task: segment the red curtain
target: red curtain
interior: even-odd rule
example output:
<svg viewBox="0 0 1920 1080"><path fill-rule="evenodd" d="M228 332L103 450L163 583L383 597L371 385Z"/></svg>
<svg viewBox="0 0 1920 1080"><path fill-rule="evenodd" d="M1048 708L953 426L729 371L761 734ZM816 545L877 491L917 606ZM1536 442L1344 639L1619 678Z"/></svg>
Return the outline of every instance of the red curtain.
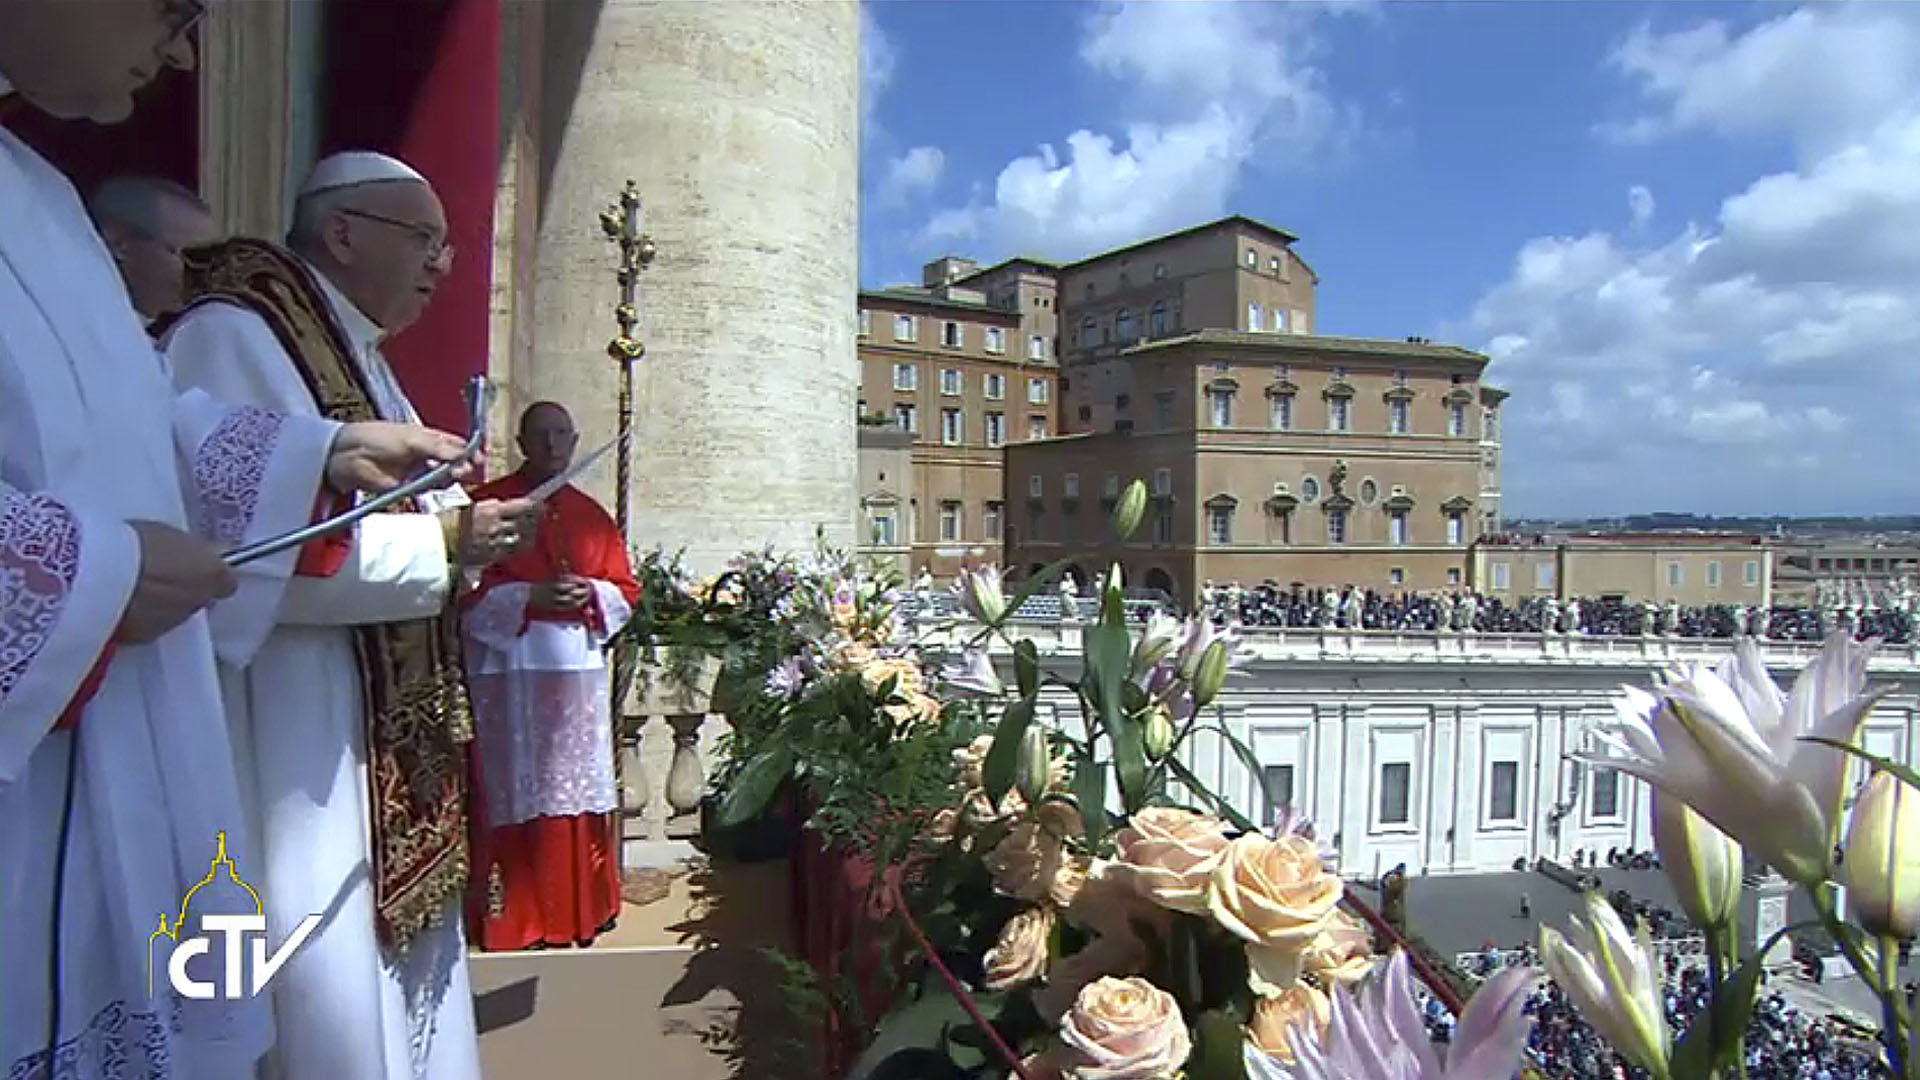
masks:
<svg viewBox="0 0 1920 1080"><path fill-rule="evenodd" d="M124 123L103 128L86 121L56 121L25 105L18 97L10 98L0 121L68 174L84 197L102 181L120 174L158 175L197 190L199 177L198 74L168 69L138 96L134 115Z"/></svg>
<svg viewBox="0 0 1920 1080"><path fill-rule="evenodd" d="M430 178L445 205L456 255L453 268L420 322L383 349L426 423L464 433L467 421L462 392L467 379L486 370L489 344L494 203L500 152L501 0L327 0L322 154L349 149L368 149L398 155Z"/></svg>

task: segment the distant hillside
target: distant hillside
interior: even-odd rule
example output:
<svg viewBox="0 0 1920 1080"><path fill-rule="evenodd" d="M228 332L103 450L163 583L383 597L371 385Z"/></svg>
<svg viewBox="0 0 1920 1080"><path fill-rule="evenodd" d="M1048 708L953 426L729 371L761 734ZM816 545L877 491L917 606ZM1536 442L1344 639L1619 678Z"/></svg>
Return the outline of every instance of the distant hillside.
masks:
<svg viewBox="0 0 1920 1080"><path fill-rule="evenodd" d="M1836 516L1721 516L1664 512L1615 518L1573 519L1508 519L1505 527L1516 532L1561 531L1615 532L1679 531L1737 532L1807 537L1834 537L1865 534L1897 534L1920 533L1920 515Z"/></svg>

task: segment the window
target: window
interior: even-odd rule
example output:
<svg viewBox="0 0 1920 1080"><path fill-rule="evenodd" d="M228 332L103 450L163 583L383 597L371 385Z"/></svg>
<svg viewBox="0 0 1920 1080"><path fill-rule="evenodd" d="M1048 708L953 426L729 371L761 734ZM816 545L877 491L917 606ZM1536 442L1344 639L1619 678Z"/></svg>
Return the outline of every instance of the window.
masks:
<svg viewBox="0 0 1920 1080"><path fill-rule="evenodd" d="M1617 818L1619 814L1620 775L1615 769L1595 767L1592 772L1591 801L1591 814L1597 818Z"/></svg>
<svg viewBox="0 0 1920 1080"><path fill-rule="evenodd" d="M1230 506L1208 506L1209 543L1216 545L1228 545L1232 543L1232 523L1233 511Z"/></svg>
<svg viewBox="0 0 1920 1080"><path fill-rule="evenodd" d="M1455 546L1465 543L1464 530L1464 516L1458 512L1450 512L1447 516L1446 535L1448 544Z"/></svg>
<svg viewBox="0 0 1920 1080"><path fill-rule="evenodd" d="M1274 307L1272 311L1272 330L1276 332L1285 332L1288 328L1286 308Z"/></svg>
<svg viewBox="0 0 1920 1080"><path fill-rule="evenodd" d="M1683 565L1678 562L1670 562L1667 568L1667 582L1669 587L1680 587L1684 581Z"/></svg>
<svg viewBox="0 0 1920 1080"><path fill-rule="evenodd" d="M1350 430L1351 424L1351 399L1343 396L1329 399L1329 431L1344 432Z"/></svg>
<svg viewBox="0 0 1920 1080"><path fill-rule="evenodd" d="M1270 399L1271 412L1270 423L1271 429L1277 431L1291 431L1293 426L1294 395L1289 393L1274 394Z"/></svg>
<svg viewBox="0 0 1920 1080"><path fill-rule="evenodd" d="M1280 274L1282 262L1279 256L1272 256L1269 260L1269 270L1276 275Z"/></svg>
<svg viewBox="0 0 1920 1080"><path fill-rule="evenodd" d="M1005 329L998 327L987 327L984 332L984 347L987 352L996 354L1005 353Z"/></svg>
<svg viewBox="0 0 1920 1080"><path fill-rule="evenodd" d="M873 546L890 547L896 545L896 521L891 511L875 512L870 518L870 542Z"/></svg>
<svg viewBox="0 0 1920 1080"><path fill-rule="evenodd" d="M1257 270L1259 265L1259 257L1256 251L1250 249L1245 252L1245 264L1247 268Z"/></svg>
<svg viewBox="0 0 1920 1080"><path fill-rule="evenodd" d="M989 542L1000 542L1002 538L1003 509L1001 503L997 501L990 501L985 504L983 516L983 538Z"/></svg>
<svg viewBox="0 0 1920 1080"><path fill-rule="evenodd" d="M942 408L941 413L941 437L943 442L949 445L961 443L963 436L963 424L962 411L957 408Z"/></svg>
<svg viewBox="0 0 1920 1080"><path fill-rule="evenodd" d="M1134 339L1133 317L1129 309L1122 307L1117 313L1115 320L1115 339L1121 342L1128 342Z"/></svg>
<svg viewBox="0 0 1920 1080"><path fill-rule="evenodd" d="M1264 825L1271 828L1278 820L1280 811L1293 805L1293 765L1272 765L1263 767L1261 779L1265 801Z"/></svg>
<svg viewBox="0 0 1920 1080"><path fill-rule="evenodd" d="M1318 499L1320 492L1320 483L1315 477L1307 476L1302 479L1301 486L1301 498L1303 502L1311 504Z"/></svg>
<svg viewBox="0 0 1920 1080"><path fill-rule="evenodd" d="M1030 518L1030 541L1038 542L1046 540L1046 517L1043 508L1036 506L1031 509Z"/></svg>
<svg viewBox="0 0 1920 1080"><path fill-rule="evenodd" d="M1389 429L1391 434L1407 434L1409 430L1409 403L1404 400L1394 400L1389 403Z"/></svg>
<svg viewBox="0 0 1920 1080"><path fill-rule="evenodd" d="M1214 427L1225 428L1232 426L1233 390L1220 388L1208 389L1208 395L1211 423Z"/></svg>
<svg viewBox="0 0 1920 1080"><path fill-rule="evenodd" d="M1396 546L1405 546L1408 542L1408 518L1405 511L1391 511L1389 515L1389 543Z"/></svg>
<svg viewBox="0 0 1920 1080"><path fill-rule="evenodd" d="M1252 331L1259 331L1263 329L1262 310L1260 305L1256 303L1249 303L1247 311L1247 330Z"/></svg>
<svg viewBox="0 0 1920 1080"><path fill-rule="evenodd" d="M895 404L894 409L894 416L895 426L905 432L917 432L916 406L909 404Z"/></svg>
<svg viewBox="0 0 1920 1080"><path fill-rule="evenodd" d="M917 390L917 366L909 363L895 364L893 379L893 386L895 390L904 391L912 391Z"/></svg>
<svg viewBox="0 0 1920 1080"><path fill-rule="evenodd" d="M1155 337L1163 336L1168 333L1168 316L1167 307L1164 301L1158 301L1153 304L1150 311L1150 334Z"/></svg>
<svg viewBox="0 0 1920 1080"><path fill-rule="evenodd" d="M1028 359L1035 361L1045 361L1048 357L1047 338L1043 335L1030 335L1027 352Z"/></svg>
<svg viewBox="0 0 1920 1080"><path fill-rule="evenodd" d="M1510 589L1510 564L1503 562L1491 564L1491 577L1493 590L1504 591Z"/></svg>
<svg viewBox="0 0 1920 1080"><path fill-rule="evenodd" d="M1379 805L1379 823L1383 825L1404 825L1409 823L1411 767L1409 763L1388 763L1381 766Z"/></svg>
<svg viewBox="0 0 1920 1080"><path fill-rule="evenodd" d="M1048 437L1048 429L1046 417L1036 415L1029 418L1029 440L1040 440Z"/></svg>
<svg viewBox="0 0 1920 1080"><path fill-rule="evenodd" d="M1174 396L1171 391L1157 393L1154 398L1155 410L1155 418L1157 427L1162 430L1171 429L1174 425Z"/></svg>
<svg viewBox="0 0 1920 1080"><path fill-rule="evenodd" d="M1029 388L1028 399L1030 404L1045 404L1049 401L1048 384L1044 379L1033 378L1028 381Z"/></svg>
<svg viewBox="0 0 1920 1080"><path fill-rule="evenodd" d="M987 445L991 447L998 447L1004 445L1006 441L1006 430L1004 413L998 412L986 412L985 417L985 433Z"/></svg>
<svg viewBox="0 0 1920 1080"><path fill-rule="evenodd" d="M1163 496L1168 496L1173 493L1172 484L1172 473L1170 468L1161 467L1154 470L1152 494Z"/></svg>
<svg viewBox="0 0 1920 1080"><path fill-rule="evenodd" d="M1466 407L1464 403L1454 402L1449 405L1449 425L1448 432L1450 436L1461 437L1466 435Z"/></svg>
<svg viewBox="0 0 1920 1080"><path fill-rule="evenodd" d="M861 337L871 336L871 312L866 309L860 309L858 313L858 332Z"/></svg>
<svg viewBox="0 0 1920 1080"><path fill-rule="evenodd" d="M1748 560L1743 565L1743 583L1748 586L1757 586L1760 582L1760 563L1755 560Z"/></svg>
<svg viewBox="0 0 1920 1080"><path fill-rule="evenodd" d="M1294 332L1300 334L1310 334L1310 320L1307 312L1302 309L1293 309L1292 314L1291 325Z"/></svg>
<svg viewBox="0 0 1920 1080"><path fill-rule="evenodd" d="M1448 567L1446 574L1447 585L1457 587L1462 584L1462 575L1461 568L1457 567Z"/></svg>
<svg viewBox="0 0 1920 1080"><path fill-rule="evenodd" d="M984 376L983 385L984 396L989 400L1002 400L1005 396L1005 376L997 373L989 373Z"/></svg>
<svg viewBox="0 0 1920 1080"><path fill-rule="evenodd" d="M959 396L963 393L962 372L958 369L942 369L940 375L940 390L943 395L950 396Z"/></svg>
<svg viewBox="0 0 1920 1080"><path fill-rule="evenodd" d="M1346 510L1328 510L1327 519L1329 544L1342 544L1346 542L1347 524Z"/></svg>
<svg viewBox="0 0 1920 1080"><path fill-rule="evenodd" d="M1168 544L1174 542L1174 520L1172 512L1168 509L1162 508L1157 511L1155 516L1154 539L1156 543Z"/></svg>
<svg viewBox="0 0 1920 1080"><path fill-rule="evenodd" d="M1499 427L1499 416L1496 410L1489 408L1483 412L1483 440L1489 442L1500 442Z"/></svg>
<svg viewBox="0 0 1920 1080"><path fill-rule="evenodd" d="M943 501L940 505L940 515L939 519L940 537L941 541L958 541L961 537L961 504L956 501Z"/></svg>
<svg viewBox="0 0 1920 1080"><path fill-rule="evenodd" d="M1518 820L1518 763L1513 761L1499 761L1492 764L1490 777L1488 815L1490 821L1509 822Z"/></svg>
<svg viewBox="0 0 1920 1080"><path fill-rule="evenodd" d="M959 322L947 321L943 325L942 343L946 348L960 348L963 343L963 335L962 326Z"/></svg>
<svg viewBox="0 0 1920 1080"><path fill-rule="evenodd" d="M1167 264L1160 262L1153 265L1152 275L1154 280L1162 280L1166 278L1167 274Z"/></svg>
<svg viewBox="0 0 1920 1080"><path fill-rule="evenodd" d="M1552 563L1543 562L1535 564L1535 590L1553 590L1555 581L1554 567Z"/></svg>
<svg viewBox="0 0 1920 1080"><path fill-rule="evenodd" d="M1063 497L1068 498L1078 498L1080 493L1079 488L1079 477L1077 473L1066 473L1063 478Z"/></svg>
<svg viewBox="0 0 1920 1080"><path fill-rule="evenodd" d="M1721 583L1721 565L1718 560L1707 562L1705 569L1706 586L1710 588L1718 588Z"/></svg>
<svg viewBox="0 0 1920 1080"><path fill-rule="evenodd" d="M894 336L896 341L905 342L912 342L917 340L917 320L914 316L906 315L896 315L894 321Z"/></svg>
<svg viewBox="0 0 1920 1080"><path fill-rule="evenodd" d="M1029 496L1032 498L1040 498L1043 494L1043 477L1038 474L1029 475Z"/></svg>

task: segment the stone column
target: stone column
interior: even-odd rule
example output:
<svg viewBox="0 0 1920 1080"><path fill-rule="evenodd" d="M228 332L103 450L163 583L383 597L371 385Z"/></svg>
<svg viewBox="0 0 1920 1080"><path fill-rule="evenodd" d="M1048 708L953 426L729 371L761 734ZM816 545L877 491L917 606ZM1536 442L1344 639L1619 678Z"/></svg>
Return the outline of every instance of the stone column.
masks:
<svg viewBox="0 0 1920 1080"><path fill-rule="evenodd" d="M646 0L551 0L547 3L539 130L543 171L531 357L522 394L559 400L574 411L585 452L615 431L617 373L604 348L614 332L616 253L597 220L628 179L636 180L657 258L640 278L637 331L648 353L636 366L630 537L637 547L685 547L692 569L711 572L732 555L770 542L787 550L810 548L816 525L836 544L851 545L856 487L855 320L860 65L858 8L848 0L683 3ZM581 478L584 488L612 507L612 458Z"/></svg>

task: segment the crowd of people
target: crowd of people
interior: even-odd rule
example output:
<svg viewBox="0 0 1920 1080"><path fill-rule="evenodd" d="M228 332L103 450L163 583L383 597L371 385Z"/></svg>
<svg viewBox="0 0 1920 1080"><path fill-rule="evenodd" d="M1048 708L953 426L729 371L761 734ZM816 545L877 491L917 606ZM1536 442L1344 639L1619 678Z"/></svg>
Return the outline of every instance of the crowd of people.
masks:
<svg viewBox="0 0 1920 1080"><path fill-rule="evenodd" d="M1863 1080L1892 1076L1882 1060L1861 1041L1845 1037L1834 1023L1793 1007L1780 992L1763 991L1755 1004L1747 1035L1745 1074L1749 1080ZM1534 992L1527 1008L1535 1023L1529 1046L1532 1065L1556 1080L1625 1080L1646 1075L1619 1058L1558 985L1547 979ZM1698 966L1685 966L1669 957L1664 981L1666 1019L1677 1039L1709 1000L1706 972ZM1441 1045L1451 1040L1456 1020L1437 1000L1427 995L1422 1002L1422 1014L1432 1039ZM1516 963L1539 964L1536 952L1529 946L1506 953Z"/></svg>
<svg viewBox="0 0 1920 1080"><path fill-rule="evenodd" d="M1904 643L1914 640L1915 604L1908 598L1862 604L1782 605L1760 608L1732 605L1683 606L1679 604L1630 603L1620 597L1572 598L1531 597L1513 602L1467 590L1439 592L1384 591L1358 587L1318 587L1269 581L1250 587L1209 582L1202 589L1202 605L1218 623L1237 622L1247 627L1397 631L1444 631L1486 633L1553 633L1611 636L1663 635L1698 638L1728 638L1750 634L1777 640L1818 641L1837 628L1850 627L1857 637Z"/></svg>

